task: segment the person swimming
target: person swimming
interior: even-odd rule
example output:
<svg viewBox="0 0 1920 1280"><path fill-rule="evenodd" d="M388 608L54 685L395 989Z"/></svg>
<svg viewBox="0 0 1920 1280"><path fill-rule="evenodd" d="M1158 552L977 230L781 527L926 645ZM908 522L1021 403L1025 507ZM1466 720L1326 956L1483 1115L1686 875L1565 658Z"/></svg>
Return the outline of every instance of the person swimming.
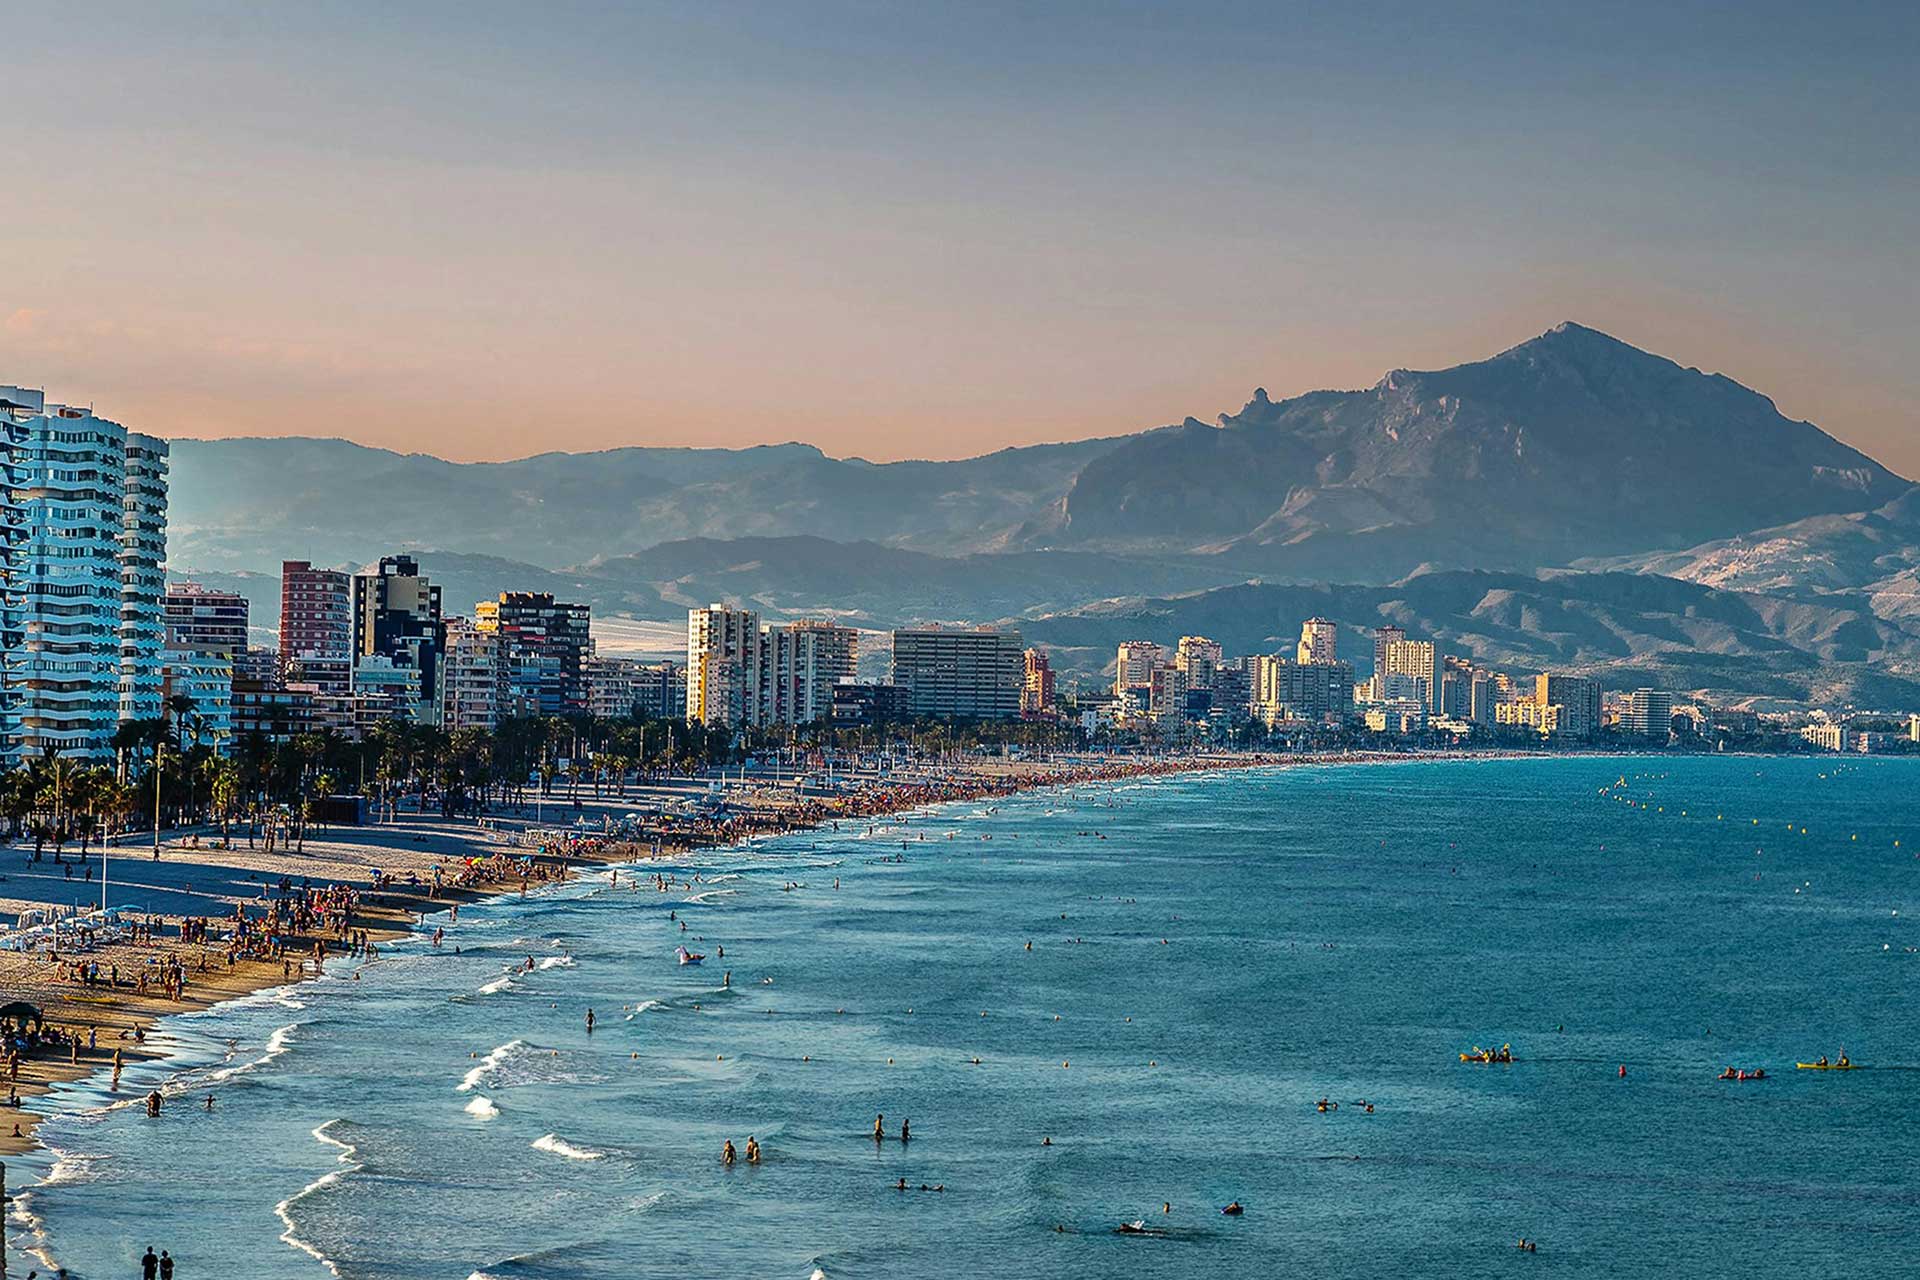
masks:
<svg viewBox="0 0 1920 1280"><path fill-rule="evenodd" d="M1221 1214L1229 1216L1238 1216L1244 1214L1244 1207L1236 1200L1231 1202L1221 1210Z"/></svg>
<svg viewBox="0 0 1920 1280"><path fill-rule="evenodd" d="M735 1164L737 1155L735 1146L730 1138L724 1142L721 1158L723 1167L730 1167Z"/></svg>
<svg viewBox="0 0 1920 1280"><path fill-rule="evenodd" d="M745 1145L745 1155L747 1163L755 1165L761 1163L761 1148L754 1136L750 1135Z"/></svg>

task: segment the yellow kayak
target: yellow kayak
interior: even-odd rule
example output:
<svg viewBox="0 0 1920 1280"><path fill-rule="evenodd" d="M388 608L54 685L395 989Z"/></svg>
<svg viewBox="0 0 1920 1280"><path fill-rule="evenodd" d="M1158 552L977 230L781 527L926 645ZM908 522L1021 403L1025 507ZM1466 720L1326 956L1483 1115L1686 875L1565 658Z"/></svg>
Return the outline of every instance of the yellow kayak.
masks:
<svg viewBox="0 0 1920 1280"><path fill-rule="evenodd" d="M1796 1064L1797 1069L1808 1070L1850 1070L1859 1069L1859 1064L1851 1063L1832 1063L1828 1064L1800 1062Z"/></svg>

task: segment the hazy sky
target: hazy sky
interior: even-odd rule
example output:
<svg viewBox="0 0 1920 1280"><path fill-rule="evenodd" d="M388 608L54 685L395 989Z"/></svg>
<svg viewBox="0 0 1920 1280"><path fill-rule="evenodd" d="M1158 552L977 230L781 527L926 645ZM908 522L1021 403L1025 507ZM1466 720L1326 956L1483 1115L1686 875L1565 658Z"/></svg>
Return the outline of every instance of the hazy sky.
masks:
<svg viewBox="0 0 1920 1280"><path fill-rule="evenodd" d="M865 457L959 456L1017 443L1115 433L1239 407L1256 384L1278 396L1484 356L1571 318L1751 385L1909 475L1920 475L1920 75L1920 6L1777 4L782 4L444 5L38 5L0 21L0 141L10 174L0 205L0 381L27 384L167 435L322 434L467 459L634 444L739 444L797 438Z"/></svg>

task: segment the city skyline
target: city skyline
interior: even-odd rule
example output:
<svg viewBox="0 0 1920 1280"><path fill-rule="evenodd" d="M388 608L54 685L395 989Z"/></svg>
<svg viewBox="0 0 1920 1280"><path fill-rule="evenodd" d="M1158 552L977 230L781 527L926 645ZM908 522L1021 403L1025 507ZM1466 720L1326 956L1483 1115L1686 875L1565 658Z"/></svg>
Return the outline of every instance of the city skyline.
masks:
<svg viewBox="0 0 1920 1280"><path fill-rule="evenodd" d="M1118 434L1236 409L1256 385L1280 396L1371 383L1393 367L1444 368L1571 318L1747 384L1908 476L1920 472L1912 285L1898 264L1917 222L1904 145L1918 113L1901 61L1916 18L1889 5L1829 15L1763 5L1729 25L1707 10L1390 13L1254 13L1216 5L1171 20L1140 11L1058 7L1004 24L853 8L595 11L342 8L251 16L102 5L83 18L11 18L10 139L19 173L4 244L0 350L15 382L47 386L162 436L319 434L467 460L645 444L733 446L798 438L845 457L967 456L1018 443Z"/></svg>

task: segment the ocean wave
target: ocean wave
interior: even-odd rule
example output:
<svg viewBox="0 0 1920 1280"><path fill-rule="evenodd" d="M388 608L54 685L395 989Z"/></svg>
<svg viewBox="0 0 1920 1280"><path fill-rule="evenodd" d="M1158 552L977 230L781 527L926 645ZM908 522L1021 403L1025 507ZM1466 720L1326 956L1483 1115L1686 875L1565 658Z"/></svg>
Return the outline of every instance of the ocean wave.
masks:
<svg viewBox="0 0 1920 1280"><path fill-rule="evenodd" d="M466 1113L480 1119L492 1119L498 1117L500 1113L498 1108L491 1099L484 1095L476 1095L466 1105L464 1109Z"/></svg>
<svg viewBox="0 0 1920 1280"><path fill-rule="evenodd" d="M502 973L499 977L489 981L478 988L478 993L485 995L495 994L512 986L515 971L510 970Z"/></svg>
<svg viewBox="0 0 1920 1280"><path fill-rule="evenodd" d="M294 1033L304 1024L295 1022L280 1027L271 1033L260 1056L245 1062L213 1070L189 1084L183 1081L181 1089L222 1082L252 1072L286 1053L293 1042ZM173 1091L163 1087L162 1092L167 1093Z"/></svg>
<svg viewBox="0 0 1920 1280"><path fill-rule="evenodd" d="M337 1118L324 1123L312 1131L312 1135L321 1142L339 1149L338 1163L346 1167L330 1171L276 1205L274 1211L285 1227L279 1239L290 1246L312 1257L337 1278L340 1274L338 1266L317 1247L300 1236L292 1214L297 1205L309 1197L338 1182L361 1167L353 1161L358 1149L353 1145L328 1133L332 1127L345 1122Z"/></svg>
<svg viewBox="0 0 1920 1280"><path fill-rule="evenodd" d="M683 903L706 905L713 897L731 895L737 893L737 890L727 889L713 889L700 892L683 899Z"/></svg>
<svg viewBox="0 0 1920 1280"><path fill-rule="evenodd" d="M605 1153L573 1145L551 1132L533 1141L530 1146L534 1149L576 1160L598 1160L604 1158Z"/></svg>
<svg viewBox="0 0 1920 1280"><path fill-rule="evenodd" d="M100 1175L97 1168L107 1157L100 1155L75 1152L49 1147L48 1151L54 1158L46 1174L39 1180L38 1184L41 1188L59 1185L91 1182Z"/></svg>
<svg viewBox="0 0 1920 1280"><path fill-rule="evenodd" d="M465 1074L457 1088L457 1092L471 1092L505 1061L508 1056L516 1050L525 1047L525 1041L516 1038L488 1052L477 1065Z"/></svg>
<svg viewBox="0 0 1920 1280"><path fill-rule="evenodd" d="M669 1007L666 1001L654 999L648 999L637 1003L626 1016L626 1020L631 1020L636 1016L642 1013Z"/></svg>
<svg viewBox="0 0 1920 1280"><path fill-rule="evenodd" d="M557 967L575 967L576 962L573 956L565 954L545 957L537 961L537 969L542 971Z"/></svg>

